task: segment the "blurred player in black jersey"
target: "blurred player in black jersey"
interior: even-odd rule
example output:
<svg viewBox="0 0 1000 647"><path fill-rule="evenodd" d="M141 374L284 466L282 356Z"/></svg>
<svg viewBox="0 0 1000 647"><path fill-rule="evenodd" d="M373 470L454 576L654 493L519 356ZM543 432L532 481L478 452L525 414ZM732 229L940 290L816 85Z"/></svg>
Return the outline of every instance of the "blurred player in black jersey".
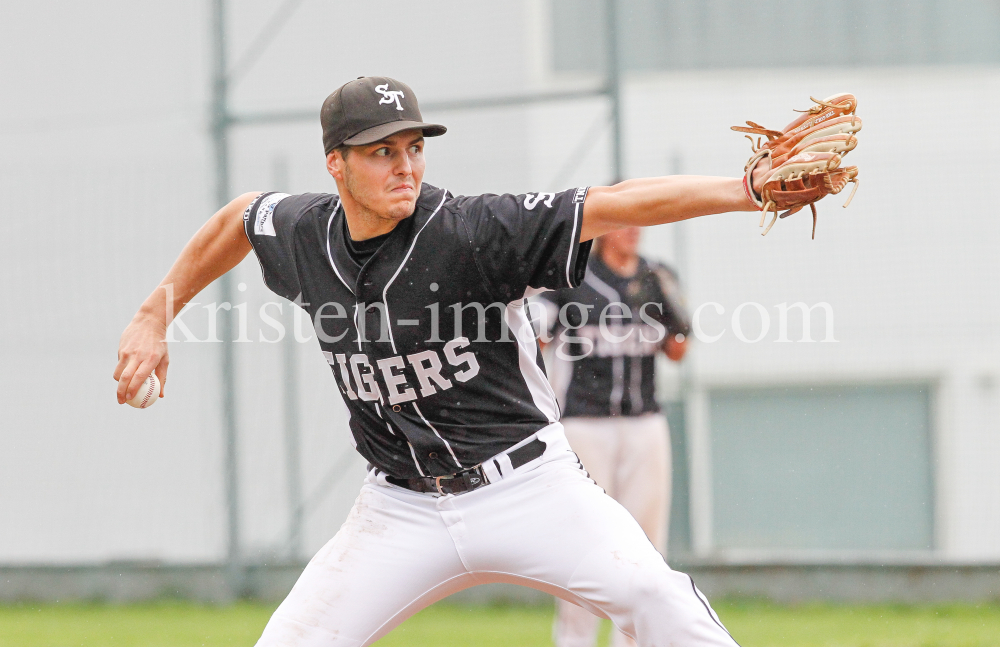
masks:
<svg viewBox="0 0 1000 647"><path fill-rule="evenodd" d="M655 547L665 556L671 492L671 461L668 424L655 398L655 356L662 351L672 361L680 361L685 355L690 324L675 274L668 268L640 257L637 252L641 229L632 226L600 237L589 260L587 274L581 287L542 294L552 344L549 375L563 408L563 424L571 445L594 480L634 516ZM580 607L560 601L554 634L558 647L594 647L598 618ZM624 634L616 633L614 645L622 647L636 644Z"/></svg>

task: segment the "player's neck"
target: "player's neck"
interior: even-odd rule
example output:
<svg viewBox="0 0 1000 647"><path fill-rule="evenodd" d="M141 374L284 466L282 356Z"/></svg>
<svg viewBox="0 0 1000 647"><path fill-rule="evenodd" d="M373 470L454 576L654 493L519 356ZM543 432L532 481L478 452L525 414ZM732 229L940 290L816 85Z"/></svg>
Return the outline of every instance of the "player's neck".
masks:
<svg viewBox="0 0 1000 647"><path fill-rule="evenodd" d="M399 221L383 217L360 204L352 198L349 192L341 190L341 200L347 222L348 232L353 241L361 241L366 240L389 233L395 228Z"/></svg>
<svg viewBox="0 0 1000 647"><path fill-rule="evenodd" d="M630 278L638 272L639 258L637 254L633 254L625 253L613 247L608 246L601 249L601 260L612 272L624 278Z"/></svg>

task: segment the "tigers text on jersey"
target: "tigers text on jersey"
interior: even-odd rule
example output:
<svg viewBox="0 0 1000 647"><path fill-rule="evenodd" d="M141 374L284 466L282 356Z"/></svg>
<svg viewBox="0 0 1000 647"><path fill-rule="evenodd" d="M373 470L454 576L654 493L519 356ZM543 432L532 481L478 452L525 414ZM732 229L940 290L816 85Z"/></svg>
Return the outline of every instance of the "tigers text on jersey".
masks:
<svg viewBox="0 0 1000 647"><path fill-rule="evenodd" d="M565 416L599 417L624 415L633 416L659 411L655 396L655 355L663 349L666 335L689 334L690 326L675 275L664 266L640 258L637 273L632 277L620 277L596 256L590 259L585 280L580 287L544 294L541 298L547 310L546 321L554 348L551 370L553 383L557 385ZM601 322L602 312L606 315L603 330Z"/></svg>
<svg viewBox="0 0 1000 647"><path fill-rule="evenodd" d="M423 183L414 214L400 222L362 267L353 259L345 243L345 216L337 195L266 193L254 200L244 214L245 230L261 265L265 282L272 291L301 305L311 315L319 342L351 414L350 427L358 451L377 468L397 478L450 475L483 462L559 419L559 406L546 378L533 331L524 310L524 299L542 290L577 287L584 278L591 243L578 243L587 187L551 194L457 196Z"/></svg>

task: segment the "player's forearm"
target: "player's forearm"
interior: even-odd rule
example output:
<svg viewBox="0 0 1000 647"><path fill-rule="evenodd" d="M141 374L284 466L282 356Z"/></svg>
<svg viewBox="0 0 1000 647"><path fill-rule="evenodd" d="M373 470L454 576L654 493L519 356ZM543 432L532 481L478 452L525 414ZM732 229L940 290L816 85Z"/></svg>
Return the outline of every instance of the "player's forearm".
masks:
<svg viewBox="0 0 1000 647"><path fill-rule="evenodd" d="M136 318L149 318L167 326L175 315L197 294L215 280L237 265L252 249L244 231L242 215L247 206L259 193L254 192L240 196L218 211L205 223L185 246L177 259L157 288L144 302L137 313Z"/></svg>
<svg viewBox="0 0 1000 647"><path fill-rule="evenodd" d="M756 209L746 197L741 179L701 176L670 176L666 177L629 180L610 187L591 187L585 206L580 241L585 241L615 230L631 226L648 226L675 222L700 216L737 211L752 211Z"/></svg>

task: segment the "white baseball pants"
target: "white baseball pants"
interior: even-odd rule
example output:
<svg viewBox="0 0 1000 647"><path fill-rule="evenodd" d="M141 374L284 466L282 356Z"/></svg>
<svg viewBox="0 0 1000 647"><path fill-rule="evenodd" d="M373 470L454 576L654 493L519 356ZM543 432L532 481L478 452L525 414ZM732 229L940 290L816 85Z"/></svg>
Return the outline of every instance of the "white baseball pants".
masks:
<svg viewBox="0 0 1000 647"><path fill-rule="evenodd" d="M671 458L667 419L659 413L633 417L570 417L562 420L569 443L594 481L625 508L636 520L655 548L665 557L666 549L671 487ZM554 637L557 647L593 647L596 643L599 618L578 606L561 600L557 602L558 613L554 628ZM616 632L612 642L614 647L631 647L636 644L622 633Z"/></svg>
<svg viewBox="0 0 1000 647"><path fill-rule="evenodd" d="M548 444L544 455L512 471L504 455L497 460L505 469L501 480L469 493L440 496L418 493L383 483L371 473L342 529L313 558L265 628L257 647L358 647L372 643L419 610L461 589L488 582L509 582L543 590L606 617L643 647L674 645L732 647L736 644L690 578L669 568L630 514L589 479L569 446L559 422L537 433Z"/></svg>

